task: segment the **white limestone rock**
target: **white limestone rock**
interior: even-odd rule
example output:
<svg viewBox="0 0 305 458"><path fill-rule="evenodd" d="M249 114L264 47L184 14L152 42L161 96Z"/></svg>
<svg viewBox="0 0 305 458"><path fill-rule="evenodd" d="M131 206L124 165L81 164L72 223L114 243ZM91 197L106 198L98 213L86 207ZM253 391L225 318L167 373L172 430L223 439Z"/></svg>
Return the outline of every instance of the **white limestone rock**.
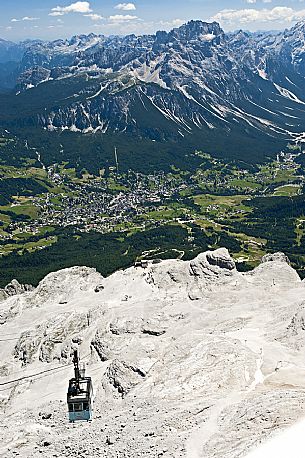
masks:
<svg viewBox="0 0 305 458"><path fill-rule="evenodd" d="M169 260L149 266L145 270L132 267L104 278L93 269L81 266L49 274L35 290L7 297L0 304L1 330L0 368L0 456L11 458L17 454L31 458L46 457L90 456L116 458L160 457L169 458L234 458L245 456L248 450L302 417L305 413L304 322L304 284L282 255L273 255L251 272L239 274L227 250L221 249L200 254L193 261ZM79 350L81 361L86 367L86 374L92 377L94 388L94 419L92 424L71 426L67 421L66 394L68 381L73 375L72 353L75 346ZM49 412L52 418L43 418L38 412ZM114 438L109 445L107 437Z"/></svg>
<svg viewBox="0 0 305 458"><path fill-rule="evenodd" d="M97 284L101 283L103 279L102 275L97 272L96 269L76 266L48 274L39 284L32 296L32 305L41 306L47 301L54 301L56 300L63 303L72 299L77 293L94 290Z"/></svg>
<svg viewBox="0 0 305 458"><path fill-rule="evenodd" d="M289 261L287 257L281 253L277 253L273 255L268 255L264 256L261 264L252 271L248 272L246 275L254 278L257 282L267 283L274 286L278 284L287 285L285 286L290 287L292 283L297 283L301 282L300 278L298 274L290 265Z"/></svg>
<svg viewBox="0 0 305 458"><path fill-rule="evenodd" d="M104 375L103 385L107 391L107 387L105 384L107 383L119 393L123 398L127 395L131 389L135 387L141 380L141 378L145 376L135 367L130 366L124 362L117 360L113 360L108 367Z"/></svg>
<svg viewBox="0 0 305 458"><path fill-rule="evenodd" d="M262 263L271 262L275 262L273 261L279 262L283 262L289 264L290 264L289 258L283 253L281 252L277 252L271 254L269 253L263 256L262 259Z"/></svg>
<svg viewBox="0 0 305 458"><path fill-rule="evenodd" d="M0 302L5 300L6 299L11 296L18 295L19 295L28 291L31 291L35 288L31 285L25 284L21 284L15 279L14 279L2 289L0 289Z"/></svg>
<svg viewBox="0 0 305 458"><path fill-rule="evenodd" d="M234 261L229 254L228 250L224 248L220 248L214 251L209 251L201 254L197 256L194 260L190 262L190 274L203 279L210 278L214 278L234 275L236 272L235 262Z"/></svg>

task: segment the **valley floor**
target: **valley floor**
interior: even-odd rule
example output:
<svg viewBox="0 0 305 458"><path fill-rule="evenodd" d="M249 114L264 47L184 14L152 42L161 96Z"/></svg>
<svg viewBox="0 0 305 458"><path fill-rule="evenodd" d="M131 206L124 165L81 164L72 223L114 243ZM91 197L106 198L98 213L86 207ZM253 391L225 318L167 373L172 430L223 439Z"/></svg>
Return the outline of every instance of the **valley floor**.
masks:
<svg viewBox="0 0 305 458"><path fill-rule="evenodd" d="M42 163L25 164L21 167L0 165L0 287L4 287L15 276L20 282L35 285L47 274L58 269L75 265L85 265L96 268L105 276L120 268L125 268L142 259L192 259L203 250L226 246L237 262L239 270L246 271L258 265L262 256L267 252L283 251L289 255L293 267L304 277L305 249L305 209L303 189L305 177L302 163L304 155L299 146L291 146L276 159L248 170L234 163L228 163L199 152L193 154L203 163L194 171L183 171L174 167L170 173L158 172L147 175L130 171L120 174L112 172L108 175L93 176L84 171L80 174L65 163L46 166Z"/></svg>

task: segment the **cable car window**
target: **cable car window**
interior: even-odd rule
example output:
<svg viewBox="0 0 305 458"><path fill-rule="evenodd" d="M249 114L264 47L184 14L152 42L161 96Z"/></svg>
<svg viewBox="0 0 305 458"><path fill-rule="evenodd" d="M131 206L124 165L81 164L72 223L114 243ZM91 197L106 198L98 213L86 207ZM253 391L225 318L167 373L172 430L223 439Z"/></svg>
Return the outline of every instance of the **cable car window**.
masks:
<svg viewBox="0 0 305 458"><path fill-rule="evenodd" d="M73 386L70 386L68 391L69 395L74 396L77 394L77 389L75 385L71 385Z"/></svg>
<svg viewBox="0 0 305 458"><path fill-rule="evenodd" d="M75 403L74 406L74 411L80 411L84 410L82 408L82 403Z"/></svg>
<svg viewBox="0 0 305 458"><path fill-rule="evenodd" d="M71 412L73 412L74 411L73 406L73 404L71 403L68 404L69 410Z"/></svg>
<svg viewBox="0 0 305 458"><path fill-rule="evenodd" d="M83 410L87 410L88 412L89 408L89 404L86 402L84 402L83 405Z"/></svg>

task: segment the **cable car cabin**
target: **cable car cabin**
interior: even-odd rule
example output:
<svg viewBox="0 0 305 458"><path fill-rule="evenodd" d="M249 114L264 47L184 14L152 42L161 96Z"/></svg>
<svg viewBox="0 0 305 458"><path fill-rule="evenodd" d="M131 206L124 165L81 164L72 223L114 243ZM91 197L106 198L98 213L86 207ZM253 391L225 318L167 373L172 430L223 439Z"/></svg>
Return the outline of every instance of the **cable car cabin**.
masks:
<svg viewBox="0 0 305 458"><path fill-rule="evenodd" d="M79 370L79 362L78 353L75 349L73 358L74 368L74 378L70 379L68 388L67 399L69 415L69 421L73 422L81 420L90 421L92 420L92 409L93 387L91 377L85 377L85 369Z"/></svg>
<svg viewBox="0 0 305 458"><path fill-rule="evenodd" d="M70 379L68 391L67 395L67 399L69 415L69 421L73 422L81 420L88 421L92 421L92 382L90 377L85 377L78 380L74 378Z"/></svg>

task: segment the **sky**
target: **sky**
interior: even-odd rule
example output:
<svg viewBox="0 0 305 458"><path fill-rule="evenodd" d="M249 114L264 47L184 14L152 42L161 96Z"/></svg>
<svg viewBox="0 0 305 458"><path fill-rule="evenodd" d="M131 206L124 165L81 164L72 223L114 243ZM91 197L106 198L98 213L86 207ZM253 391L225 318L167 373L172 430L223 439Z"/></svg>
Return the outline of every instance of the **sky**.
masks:
<svg viewBox="0 0 305 458"><path fill-rule="evenodd" d="M117 35L154 33L158 30L169 30L193 19L219 22L225 31L241 29L253 31L258 30L280 30L290 27L297 22L305 19L305 0L136 0L131 2L122 0L90 0L86 1L60 0L0 0L1 13L0 18L0 37L8 40L17 41L37 38L45 40L70 37L74 35L92 33L108 35Z"/></svg>

